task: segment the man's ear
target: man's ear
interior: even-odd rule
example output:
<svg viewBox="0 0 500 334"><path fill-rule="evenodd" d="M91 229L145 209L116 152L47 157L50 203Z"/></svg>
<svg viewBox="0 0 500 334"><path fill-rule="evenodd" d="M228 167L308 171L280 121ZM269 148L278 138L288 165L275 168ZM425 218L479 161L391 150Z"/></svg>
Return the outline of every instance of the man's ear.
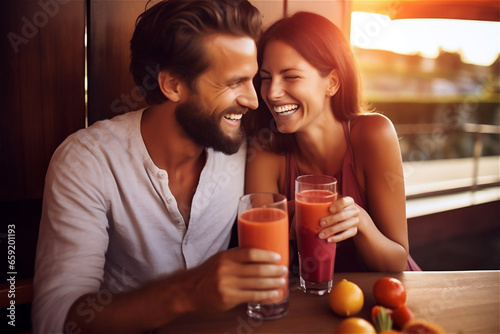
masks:
<svg viewBox="0 0 500 334"><path fill-rule="evenodd" d="M329 74L328 76L329 80L327 91L327 95L330 96L331 96L335 95L338 90L340 86L340 82L337 69L333 69Z"/></svg>
<svg viewBox="0 0 500 334"><path fill-rule="evenodd" d="M181 98L182 86L176 76L172 76L168 71L160 71L158 75L158 81L159 87L167 99L174 102L178 102Z"/></svg>

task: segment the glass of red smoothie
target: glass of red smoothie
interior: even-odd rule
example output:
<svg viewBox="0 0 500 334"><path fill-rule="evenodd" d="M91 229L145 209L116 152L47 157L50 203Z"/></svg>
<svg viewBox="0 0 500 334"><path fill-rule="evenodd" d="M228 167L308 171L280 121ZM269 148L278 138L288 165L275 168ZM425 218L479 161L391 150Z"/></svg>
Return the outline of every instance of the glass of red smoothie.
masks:
<svg viewBox="0 0 500 334"><path fill-rule="evenodd" d="M329 243L325 240L319 238L318 235L321 230L320 219L330 214L329 207L337 199L337 181L334 177L322 175L303 175L298 177L295 182L295 195L297 239L300 273L300 285L303 291L310 294L323 295L329 293L332 286L336 249L336 243Z"/></svg>

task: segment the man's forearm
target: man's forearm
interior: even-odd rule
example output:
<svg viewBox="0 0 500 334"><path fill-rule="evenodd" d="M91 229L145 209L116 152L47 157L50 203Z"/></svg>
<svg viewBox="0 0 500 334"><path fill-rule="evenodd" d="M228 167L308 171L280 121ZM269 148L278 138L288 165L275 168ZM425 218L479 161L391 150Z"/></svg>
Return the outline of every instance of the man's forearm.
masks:
<svg viewBox="0 0 500 334"><path fill-rule="evenodd" d="M189 280L183 279L183 273L150 284L132 292L112 294L108 291L105 293L101 291L96 293L83 295L75 301L69 311L65 324L65 332L69 334L78 333L140 333L155 329L175 319L180 315L190 311L189 297L185 291L189 291Z"/></svg>
<svg viewBox="0 0 500 334"><path fill-rule="evenodd" d="M65 333L140 333L155 329L188 312L218 312L227 310L239 304L251 301L255 302L275 298L286 283L288 271L286 266L279 265L280 258L279 254L259 249L250 249L234 248L215 255L199 266L186 271L180 271L173 275L151 283L135 291L111 296L107 299L99 298L99 293L81 296L71 307L66 320Z"/></svg>

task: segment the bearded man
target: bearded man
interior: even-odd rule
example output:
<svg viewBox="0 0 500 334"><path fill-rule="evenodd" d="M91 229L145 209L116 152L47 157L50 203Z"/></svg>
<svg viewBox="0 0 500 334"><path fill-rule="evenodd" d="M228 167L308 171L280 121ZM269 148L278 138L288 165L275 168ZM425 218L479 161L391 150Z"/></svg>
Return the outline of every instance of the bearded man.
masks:
<svg viewBox="0 0 500 334"><path fill-rule="evenodd" d="M185 313L224 311L242 303L271 299L285 283L286 268L277 264L279 254L256 249L228 248L232 227L236 219L238 199L243 193L246 146L240 124L242 116L259 105L252 81L257 72L256 43L261 27L261 14L247 1L221 0L189 1L171 0L161 2L145 11L138 19L131 43L131 71L150 106L143 110L134 111L99 122L68 137L54 153L47 173L34 280L33 329L40 333L81 332L127 333L151 331ZM153 84L150 69L157 69Z"/></svg>

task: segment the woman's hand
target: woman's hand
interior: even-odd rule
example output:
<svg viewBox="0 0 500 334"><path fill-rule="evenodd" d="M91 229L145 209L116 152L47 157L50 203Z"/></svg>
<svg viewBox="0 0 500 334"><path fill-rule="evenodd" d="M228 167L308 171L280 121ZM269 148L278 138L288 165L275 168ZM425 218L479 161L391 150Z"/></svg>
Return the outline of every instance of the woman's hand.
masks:
<svg viewBox="0 0 500 334"><path fill-rule="evenodd" d="M355 203L353 198L347 196L339 198L331 204L330 209L331 214L322 218L319 225L324 229L318 235L320 239L325 239L329 242L339 242L355 236L358 232L358 228L360 211L359 207Z"/></svg>

